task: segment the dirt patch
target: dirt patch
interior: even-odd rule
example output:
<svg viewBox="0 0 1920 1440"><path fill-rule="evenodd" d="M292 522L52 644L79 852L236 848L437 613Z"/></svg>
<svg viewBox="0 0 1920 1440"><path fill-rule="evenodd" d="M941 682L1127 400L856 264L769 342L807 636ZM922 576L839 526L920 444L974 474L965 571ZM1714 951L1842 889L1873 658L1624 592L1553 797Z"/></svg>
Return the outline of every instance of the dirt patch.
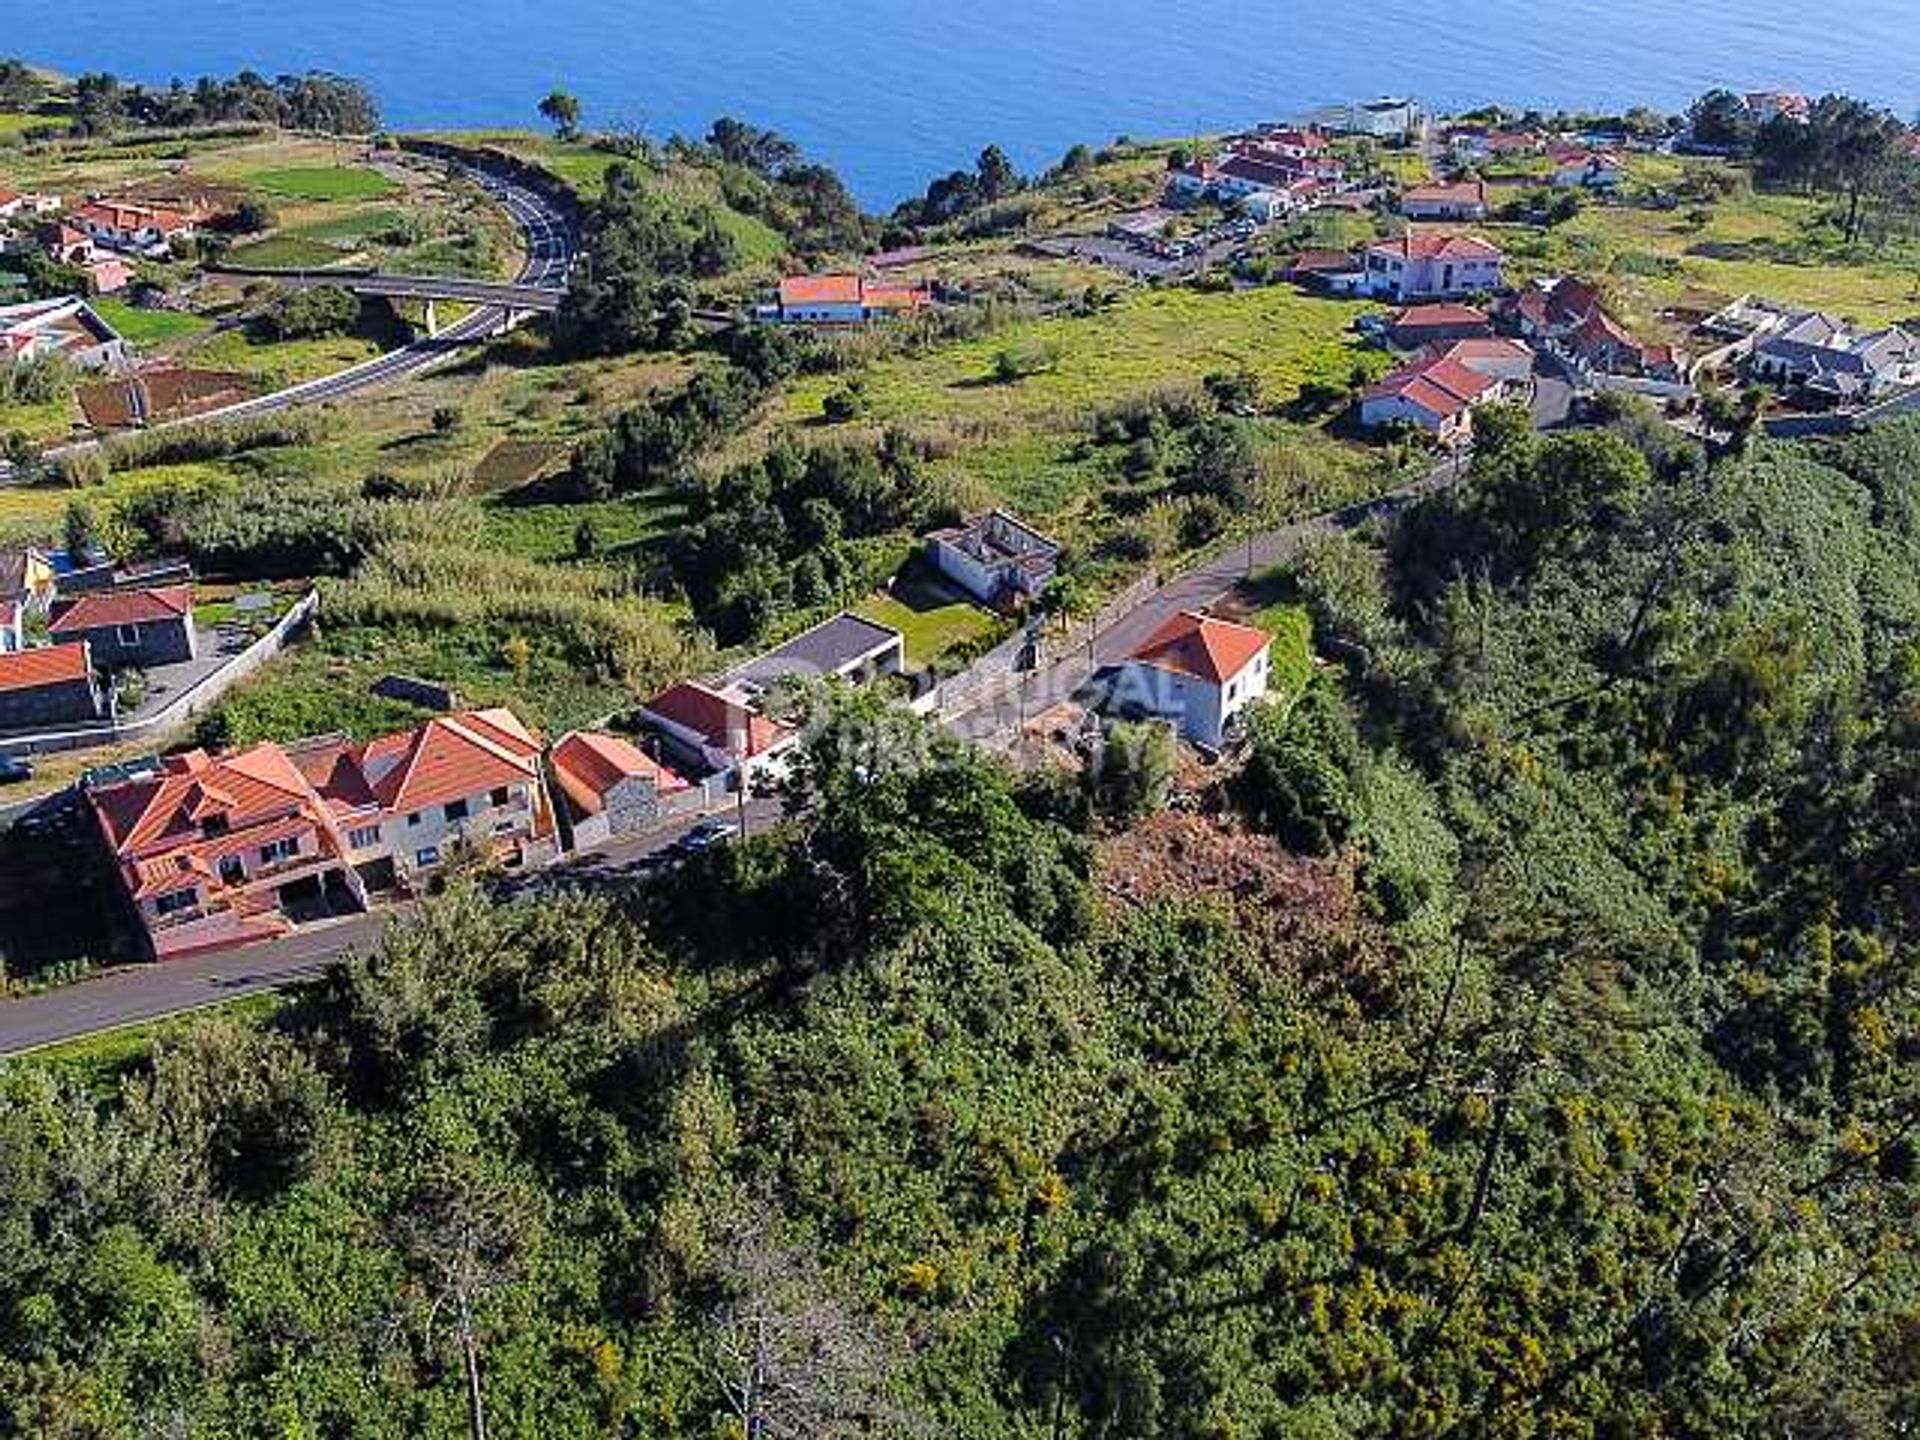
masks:
<svg viewBox="0 0 1920 1440"><path fill-rule="evenodd" d="M1356 888L1355 863L1350 856L1316 859L1294 855L1230 816L1168 811L1155 816L1102 845L1097 870L1099 889L1109 904L1132 906L1219 901L1232 907L1237 925L1268 954L1286 958L1306 981L1342 990L1373 1010L1391 1006L1395 987L1388 939L1364 912Z"/></svg>
<svg viewBox="0 0 1920 1440"><path fill-rule="evenodd" d="M493 446L480 460L473 473L472 489L478 493L491 494L519 489L552 474L569 460L572 446L564 441L530 440L502 440Z"/></svg>
<svg viewBox="0 0 1920 1440"><path fill-rule="evenodd" d="M152 369L115 379L82 386L76 394L89 424L104 431L188 418L244 401L259 393L259 386L250 377L229 371L169 367Z"/></svg>

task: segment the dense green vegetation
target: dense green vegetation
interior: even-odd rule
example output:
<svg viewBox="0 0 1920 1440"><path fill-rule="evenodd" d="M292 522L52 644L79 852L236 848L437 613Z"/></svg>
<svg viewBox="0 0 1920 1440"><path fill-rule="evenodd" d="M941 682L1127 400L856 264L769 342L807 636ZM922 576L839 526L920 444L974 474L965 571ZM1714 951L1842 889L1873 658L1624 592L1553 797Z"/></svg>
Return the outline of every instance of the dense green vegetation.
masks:
<svg viewBox="0 0 1920 1440"><path fill-rule="evenodd" d="M1243 775L1204 786L1200 806L1237 805L1271 840L1203 815L1150 816L1170 781L1159 745L1126 729L1088 782L1015 776L868 698L817 698L789 826L629 892L496 906L462 885L262 1025L210 1021L160 1041L107 1102L58 1065L16 1065L0 1081L0 1411L24 1434L460 1435L479 1403L495 1435L1440 1436L1894 1436L1920 1425L1920 1276L1912 1249L1920 1133L1920 770L1920 425L1810 447L1727 440L1709 455L1622 406L1605 430L1544 441L1493 414L1470 482L1424 502L1390 533L1319 541L1285 577L1330 665L1301 669L1260 717Z"/></svg>

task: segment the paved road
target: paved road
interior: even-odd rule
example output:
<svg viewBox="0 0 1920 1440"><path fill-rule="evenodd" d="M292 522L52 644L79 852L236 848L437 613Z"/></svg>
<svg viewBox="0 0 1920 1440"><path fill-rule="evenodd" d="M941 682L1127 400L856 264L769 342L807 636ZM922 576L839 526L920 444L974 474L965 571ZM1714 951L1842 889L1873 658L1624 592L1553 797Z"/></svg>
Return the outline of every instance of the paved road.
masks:
<svg viewBox="0 0 1920 1440"><path fill-rule="evenodd" d="M1464 459L1439 465L1420 480L1375 499L1274 530L1235 545L1201 565L1174 578L1086 643L1054 656L1035 670L1016 677L1016 682L949 722L949 728L964 738L983 743L1012 739L1026 718L1081 693L1099 672L1124 660L1170 618L1182 611L1205 608L1218 603L1248 575L1272 568L1294 555L1309 538L1349 529L1375 517L1393 514L1426 494L1454 483L1463 471Z"/></svg>
<svg viewBox="0 0 1920 1440"><path fill-rule="evenodd" d="M479 280L456 276L415 276L374 272L334 271L254 271L224 270L229 275L269 278L282 289L340 288L358 295L383 298L410 298L474 304L525 313L551 313L559 309L565 290L547 285Z"/></svg>
<svg viewBox="0 0 1920 1440"><path fill-rule="evenodd" d="M444 361L449 355L500 331L508 320L508 309L485 304L432 337L422 339L347 370L182 420L147 427L153 431L267 414L306 404L326 402L407 379ZM533 191L475 167L457 166L514 218L522 233L527 258L510 289L517 294L535 290L557 296L563 292L576 255L576 238L569 219ZM84 441L47 450L49 460L92 448L99 442ZM12 468L0 460L0 485L13 482ZM522 302L515 310L534 308Z"/></svg>
<svg viewBox="0 0 1920 1440"><path fill-rule="evenodd" d="M238 950L158 964L126 966L74 985L0 1003L0 1058L224 1003L250 995L318 978L333 963L375 945L387 921L407 908L404 904L306 927L287 937ZM690 816L577 857L509 888L510 893L532 895L555 889L629 883L652 870L650 862L706 817ZM755 833L782 818L778 802L754 799L747 806L747 828ZM731 807L712 818L737 820Z"/></svg>
<svg viewBox="0 0 1920 1440"><path fill-rule="evenodd" d="M300 405L328 401L408 378L443 361L448 354L497 332L507 322L507 310L487 305L441 330L437 336L417 341L348 370L179 422L192 424L270 413ZM547 204L537 193L477 168L458 167L511 214L522 231L527 257L515 282L517 286L562 290L575 258L575 238L568 218Z"/></svg>

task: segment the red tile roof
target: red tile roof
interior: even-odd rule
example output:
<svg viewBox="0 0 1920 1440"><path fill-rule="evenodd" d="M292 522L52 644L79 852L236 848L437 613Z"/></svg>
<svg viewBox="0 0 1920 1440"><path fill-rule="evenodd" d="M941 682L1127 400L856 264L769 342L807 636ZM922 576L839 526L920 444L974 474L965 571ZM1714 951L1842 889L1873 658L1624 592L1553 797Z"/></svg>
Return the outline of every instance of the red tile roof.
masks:
<svg viewBox="0 0 1920 1440"><path fill-rule="evenodd" d="M404 813L485 793L498 787L538 780L540 742L509 710L497 708L436 717L408 732L381 737L367 744L359 759L369 788L383 808L395 813Z"/></svg>
<svg viewBox="0 0 1920 1440"><path fill-rule="evenodd" d="M919 309L931 303L931 295L927 288L909 285L868 285L863 287L863 302L870 309Z"/></svg>
<svg viewBox="0 0 1920 1440"><path fill-rule="evenodd" d="M175 211L141 204L99 200L82 207L78 212L78 217L110 229L129 232L151 227L163 234L171 234L189 228L189 222L185 216Z"/></svg>
<svg viewBox="0 0 1920 1440"><path fill-rule="evenodd" d="M257 827L270 824L273 839L314 829L332 841L329 819L312 787L278 745L263 743L218 758L198 749L168 758L160 775L95 790L89 795L108 843L122 862L129 888L139 898L170 888L188 873L212 874L218 857L250 844L271 843ZM202 826L215 815L225 818L228 836L204 837ZM238 845L230 835L245 830Z"/></svg>
<svg viewBox="0 0 1920 1440"><path fill-rule="evenodd" d="M1472 236L1443 232L1410 232L1402 236L1374 243L1368 249L1373 253L1391 254L1407 260L1422 259L1502 259L1504 254L1496 246Z"/></svg>
<svg viewBox="0 0 1920 1440"><path fill-rule="evenodd" d="M190 584L181 584L155 588L104 592L82 596L49 624L51 634L76 633L113 626L189 619L191 614L193 592Z"/></svg>
<svg viewBox="0 0 1920 1440"><path fill-rule="evenodd" d="M1460 414L1499 382L1467 366L1449 352L1438 358L1423 360L1395 371L1362 392L1365 400L1400 398L1440 417Z"/></svg>
<svg viewBox="0 0 1920 1440"><path fill-rule="evenodd" d="M855 275L820 275L816 276L792 276L784 278L780 285L780 301L783 306L830 304L858 305L862 302L863 286L861 278Z"/></svg>
<svg viewBox="0 0 1920 1440"><path fill-rule="evenodd" d="M1486 202L1486 186L1481 180L1449 182L1433 182L1413 187L1403 192L1402 205L1410 202L1419 203L1485 206Z"/></svg>
<svg viewBox="0 0 1920 1440"><path fill-rule="evenodd" d="M1221 685L1235 677L1269 646L1272 637L1257 629L1193 612L1183 612L1166 621L1132 656L1135 661Z"/></svg>
<svg viewBox="0 0 1920 1440"><path fill-rule="evenodd" d="M633 776L649 779L660 794L673 793L688 788L688 782L651 758L620 736L578 731L564 738L555 748L551 761L557 782L577 811L590 815L603 811L607 792L623 780Z"/></svg>
<svg viewBox="0 0 1920 1440"><path fill-rule="evenodd" d="M789 731L742 703L694 682L681 682L648 702L644 708L652 714L700 735L707 745L716 749L731 749L737 737L744 737L751 755L766 753Z"/></svg>
<svg viewBox="0 0 1920 1440"><path fill-rule="evenodd" d="M21 691L85 679L90 669L89 651L84 641L0 654L0 691Z"/></svg>
<svg viewBox="0 0 1920 1440"><path fill-rule="evenodd" d="M1395 331L1431 328L1454 328L1491 325L1485 312L1471 306L1448 303L1437 303L1408 307L1395 314L1388 323Z"/></svg>

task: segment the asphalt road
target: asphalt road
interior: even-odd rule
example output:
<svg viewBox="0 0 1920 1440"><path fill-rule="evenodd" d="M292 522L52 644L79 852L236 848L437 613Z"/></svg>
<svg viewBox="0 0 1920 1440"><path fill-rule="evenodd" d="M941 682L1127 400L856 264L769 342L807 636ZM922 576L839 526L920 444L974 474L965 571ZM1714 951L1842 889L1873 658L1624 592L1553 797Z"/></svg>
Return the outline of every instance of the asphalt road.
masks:
<svg viewBox="0 0 1920 1440"><path fill-rule="evenodd" d="M500 330L509 312L496 305L485 305L437 333L341 372L185 419L151 426L152 431L273 413L301 405L330 401L404 380L444 361L449 355ZM576 255L576 238L568 218L530 190L475 167L457 167L512 216L522 232L526 258L513 286L563 292ZM51 459L91 447L98 442L87 441L55 448L46 453ZM0 461L0 485L12 481L10 466ZM474 298L486 299L482 291L499 287L478 286Z"/></svg>
<svg viewBox="0 0 1920 1440"><path fill-rule="evenodd" d="M1393 514L1428 493L1454 483L1463 471L1464 461L1447 461L1416 482L1372 500L1276 529L1235 545L1192 570L1175 577L1082 646L1049 656L1043 664L948 723L953 732L978 743L1012 739L1026 718L1083 693L1100 672L1123 661L1176 613L1214 606L1248 576L1271 568L1291 557L1310 538L1352 528L1374 518Z"/></svg>
<svg viewBox="0 0 1920 1440"><path fill-rule="evenodd" d="M406 911L405 903L303 927L291 936L236 950L159 964L127 965L80 983L0 1003L0 1058L18 1056L44 1047L229 1002L242 997L318 978L334 963L376 944L387 920ZM647 833L613 843L503 887L508 896L531 896L559 889L628 884L658 869L654 859L707 817L695 815L675 820ZM779 802L755 799L746 806L747 829L754 834L782 818ZM709 818L737 822L737 810L730 808Z"/></svg>
<svg viewBox="0 0 1920 1440"><path fill-rule="evenodd" d="M376 941L389 910L305 928L291 937L213 956L125 968L41 995L0 1002L0 1058L220 1003L315 977L333 962ZM1125 658L1174 613L1216 604L1247 575L1280 564L1314 536L1336 532L1400 510L1425 494L1457 481L1460 465L1450 460L1413 484L1366 502L1259 535L1172 579L1086 644L1058 655L948 725L960 737L988 744L1015 737L1025 717L1081 692L1101 670ZM652 860L703 819L694 815L588 853L511 886L510 894L531 895L569 886L624 885L657 869ZM747 829L757 831L781 818L774 801L754 800L747 806ZM730 808L714 818L734 820L737 813Z"/></svg>

